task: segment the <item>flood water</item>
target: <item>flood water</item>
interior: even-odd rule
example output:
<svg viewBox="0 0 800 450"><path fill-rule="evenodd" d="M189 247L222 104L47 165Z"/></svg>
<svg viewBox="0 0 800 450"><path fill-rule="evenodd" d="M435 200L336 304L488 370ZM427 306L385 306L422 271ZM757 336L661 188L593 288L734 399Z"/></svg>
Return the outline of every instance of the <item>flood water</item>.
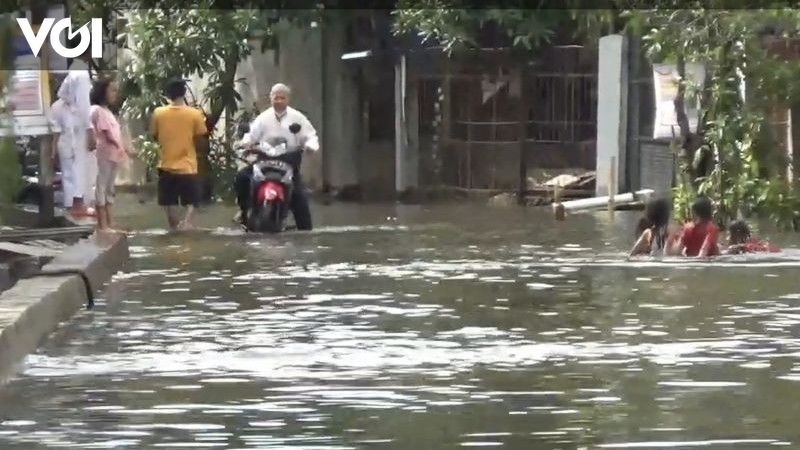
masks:
<svg viewBox="0 0 800 450"><path fill-rule="evenodd" d="M141 230L132 236L130 272L117 276L93 311L80 313L26 360L18 376L0 389L0 449L55 448L414 449L502 448L506 449L681 448L757 449L800 446L795 420L800 410L800 258L779 262L739 260L717 265L626 262L624 255L632 240L633 213L618 213L613 221L604 212L572 216L565 223L555 223L545 210L487 208L479 204L422 207L336 204L315 207L317 230L310 234L289 233L271 237L245 236L226 228L179 235L163 234L159 211L146 207L132 209L124 221ZM216 207L202 216L204 226L228 225L233 211ZM781 245L796 247L797 237L767 234Z"/></svg>

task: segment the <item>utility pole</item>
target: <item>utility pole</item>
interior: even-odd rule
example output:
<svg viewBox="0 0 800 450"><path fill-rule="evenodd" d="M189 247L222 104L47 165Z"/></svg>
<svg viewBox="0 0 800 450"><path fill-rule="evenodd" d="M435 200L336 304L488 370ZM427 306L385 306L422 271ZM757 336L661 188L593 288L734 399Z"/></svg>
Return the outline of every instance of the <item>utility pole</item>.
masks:
<svg viewBox="0 0 800 450"><path fill-rule="evenodd" d="M39 209L39 227L50 227L54 221L54 204L53 179L54 168L52 154L56 150L52 144L52 134L43 134L33 141L38 145L39 159L38 184L40 194ZM46 112L49 108L50 95L49 80L50 70L46 45L41 54L41 75L40 85L42 90L41 94ZM32 0L30 4L32 26L39 27L47 16L49 8L47 1L37 0Z"/></svg>

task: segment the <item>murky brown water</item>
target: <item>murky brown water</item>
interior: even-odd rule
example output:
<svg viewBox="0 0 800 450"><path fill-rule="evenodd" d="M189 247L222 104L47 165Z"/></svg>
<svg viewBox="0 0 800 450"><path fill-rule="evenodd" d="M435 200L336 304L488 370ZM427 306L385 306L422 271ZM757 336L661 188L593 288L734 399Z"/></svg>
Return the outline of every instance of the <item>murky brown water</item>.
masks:
<svg viewBox="0 0 800 450"><path fill-rule="evenodd" d="M562 225L532 209L492 209L468 205L419 207L335 205L315 209L319 229L311 234L286 234L275 237L243 236L223 229L180 236L145 231L132 238L132 273L117 277L95 311L81 313L28 359L19 377L0 389L0 449L76 448L375 449L448 449L482 447L513 449L641 448L742 448L800 447L795 419L800 411L800 258L774 263L765 260L733 261L723 264L627 263L622 255L631 242L632 215L620 213L612 224L604 213L575 216ZM145 230L160 226L161 216L145 208L127 219ZM208 211L202 220L208 226L229 220L230 210ZM790 245L795 236L777 236L780 243Z"/></svg>

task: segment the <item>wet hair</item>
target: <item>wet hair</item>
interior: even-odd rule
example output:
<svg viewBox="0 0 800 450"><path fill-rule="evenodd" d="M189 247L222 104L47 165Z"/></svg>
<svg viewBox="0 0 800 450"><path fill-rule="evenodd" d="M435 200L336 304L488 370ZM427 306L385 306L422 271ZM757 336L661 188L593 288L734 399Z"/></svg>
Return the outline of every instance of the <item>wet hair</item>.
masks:
<svg viewBox="0 0 800 450"><path fill-rule="evenodd" d="M691 208L692 214L695 218L704 221L708 221L712 220L713 212L713 206L711 201L708 197L700 196L693 203Z"/></svg>
<svg viewBox="0 0 800 450"><path fill-rule="evenodd" d="M660 198L649 201L645 210L645 214L648 220L651 224L651 226L662 227L668 225L671 213L671 203L666 199Z"/></svg>
<svg viewBox="0 0 800 450"><path fill-rule="evenodd" d="M729 224L729 232L732 243L737 244L743 243L747 241L751 236L751 231L749 225L745 221L741 220L737 220Z"/></svg>
<svg viewBox="0 0 800 450"><path fill-rule="evenodd" d="M109 106L108 97L108 88L114 80L110 78L101 78L93 82L92 88L90 92L90 101L92 105Z"/></svg>
<svg viewBox="0 0 800 450"><path fill-rule="evenodd" d="M168 80L165 86L165 94L170 100L174 100L182 98L186 95L186 84L185 80L178 78L173 78Z"/></svg>
<svg viewBox="0 0 800 450"><path fill-rule="evenodd" d="M660 228L668 225L671 214L671 204L668 199L660 198L650 200L645 206L644 214L637 224L636 235L638 237L647 229L654 227Z"/></svg>

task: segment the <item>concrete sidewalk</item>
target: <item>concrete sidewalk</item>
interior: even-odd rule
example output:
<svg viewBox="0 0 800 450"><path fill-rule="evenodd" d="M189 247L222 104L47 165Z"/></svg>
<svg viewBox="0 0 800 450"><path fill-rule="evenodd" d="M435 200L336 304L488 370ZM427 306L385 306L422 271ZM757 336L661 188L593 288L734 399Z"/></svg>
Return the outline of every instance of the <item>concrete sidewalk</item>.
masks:
<svg viewBox="0 0 800 450"><path fill-rule="evenodd" d="M0 294L0 383L5 382L15 371L16 367L26 355L34 351L41 342L64 321L69 319L80 309L87 306L86 287L82 278L76 274L41 276L20 280L16 285ZM98 292L111 277L125 266L129 258L127 237L123 235L99 236L95 234L69 247L43 267L41 271L80 270L86 275L94 292Z"/></svg>

